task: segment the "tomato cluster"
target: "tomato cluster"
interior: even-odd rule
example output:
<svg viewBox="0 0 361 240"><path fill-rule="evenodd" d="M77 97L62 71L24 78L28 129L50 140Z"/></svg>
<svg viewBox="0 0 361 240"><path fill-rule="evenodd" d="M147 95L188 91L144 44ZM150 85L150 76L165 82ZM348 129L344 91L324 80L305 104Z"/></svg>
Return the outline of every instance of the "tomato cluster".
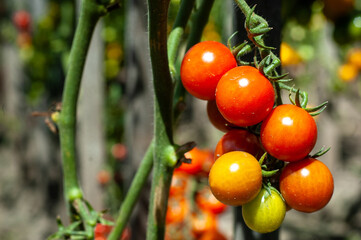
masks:
<svg viewBox="0 0 361 240"><path fill-rule="evenodd" d="M286 214L286 206L302 212L314 212L324 207L329 201L333 193L333 177L327 166L310 155L317 141L317 125L310 112L314 111L300 106L299 94L291 104L275 104L275 89L273 83L256 67L242 65L238 66L234 65L235 58L230 50L221 44L212 42L200 42L187 52L182 63L181 78L186 89L191 94L199 99L208 100L207 112L210 122L218 129L225 133L216 146L214 155L215 161L210 169L208 183L212 193L222 203L233 206L242 206L243 217L247 226L253 230L262 233L272 232L279 228ZM220 58L218 54L223 54L224 58Z"/></svg>
<svg viewBox="0 0 361 240"><path fill-rule="evenodd" d="M191 164L186 163L182 163L180 167L176 168L174 172L170 188L166 218L166 235L165 239L169 240L186 239L201 239L206 240L217 239L221 240L225 238L218 228L218 215L222 214L226 210L227 206L214 197L209 187L206 183L208 174L211 166L214 162L213 151L204 149L194 148L185 154L185 157L192 160Z"/></svg>

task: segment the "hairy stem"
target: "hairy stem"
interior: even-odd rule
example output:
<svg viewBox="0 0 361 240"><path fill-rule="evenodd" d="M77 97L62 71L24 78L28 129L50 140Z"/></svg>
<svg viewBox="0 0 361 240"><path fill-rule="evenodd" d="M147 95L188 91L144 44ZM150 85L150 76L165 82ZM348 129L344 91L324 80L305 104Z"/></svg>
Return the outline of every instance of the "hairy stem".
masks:
<svg viewBox="0 0 361 240"><path fill-rule="evenodd" d="M151 192L148 217L147 240L156 240L164 238L165 226L165 218L167 207L167 202L170 184L174 167L177 161L175 150L173 146L173 134L172 130L173 126L172 102L173 98L173 85L169 69L167 49L167 17L169 0L148 0L148 20L149 36L150 54L152 66L154 93L155 98L154 103L155 144L154 151L154 165Z"/></svg>
<svg viewBox="0 0 361 240"><path fill-rule="evenodd" d="M77 103L82 75L88 50L93 32L97 22L104 13L105 9L89 0L83 0L82 5L78 26L77 26L70 54L67 75L64 88L62 100L62 108L59 120L59 124L60 142L62 157L64 180L64 190L66 202L70 211L70 204L76 199L82 198L82 192L79 186L76 168L76 149L75 144L76 126L76 117Z"/></svg>
<svg viewBox="0 0 361 240"><path fill-rule="evenodd" d="M153 166L153 158L154 140L152 140L151 144L150 144L134 178L119 211L119 214L115 224L115 226L108 238L108 240L116 240L120 239L122 233L127 223L138 198L143 187L146 181Z"/></svg>

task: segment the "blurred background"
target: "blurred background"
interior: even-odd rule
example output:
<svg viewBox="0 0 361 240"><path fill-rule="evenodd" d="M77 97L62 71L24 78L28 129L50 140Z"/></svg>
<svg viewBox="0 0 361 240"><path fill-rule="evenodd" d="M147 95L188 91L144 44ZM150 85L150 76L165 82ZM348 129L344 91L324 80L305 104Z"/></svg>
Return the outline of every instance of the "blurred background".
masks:
<svg viewBox="0 0 361 240"><path fill-rule="evenodd" d="M62 172L55 112L61 108L61 98L69 53L78 15L80 1L70 0L0 0L0 223L0 240L44 239L57 230L56 219L57 215L67 221L62 189ZM330 169L334 176L335 192L329 204L321 211L311 214L289 211L280 231L280 239L340 239L361 240L361 84L361 0L282 0L281 26L274 30L280 32L282 41L280 51L283 71L288 73L295 80L291 83L309 93L309 104L315 106L328 100L328 107L317 119L319 137L314 152L324 146L331 147L330 151L320 158ZM78 107L77 143L79 175L86 199L98 210L107 209L109 216L115 216L125 192L152 137L153 127L152 87L148 49L146 1L122 1L121 7L104 17L98 24L94 33L84 72ZM180 120L175 135L176 144L195 140L198 148L207 151L212 151L224 133L213 127L207 117L206 102L187 97L185 111ZM202 40L214 40L226 43L235 26L233 14L235 7L231 1L215 0L211 15L203 33ZM129 224L130 230L135 224L131 239L144 239L145 222L147 213L149 188L145 188ZM232 239L233 209L229 208L217 217L218 231L228 239ZM180 0L171 0L169 15L169 30L171 29ZM183 46L178 60L182 60ZM285 92L284 101L289 98Z"/></svg>

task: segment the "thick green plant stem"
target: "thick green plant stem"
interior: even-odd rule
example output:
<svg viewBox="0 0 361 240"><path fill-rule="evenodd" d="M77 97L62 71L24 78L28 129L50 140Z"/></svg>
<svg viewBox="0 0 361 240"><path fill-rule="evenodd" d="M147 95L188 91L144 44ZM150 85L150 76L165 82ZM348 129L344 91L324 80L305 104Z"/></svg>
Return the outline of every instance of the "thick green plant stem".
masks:
<svg viewBox="0 0 361 240"><path fill-rule="evenodd" d="M191 48L194 45L200 41L203 31L203 30L206 25L208 21L211 10L213 6L214 0L202 0L201 4L197 10L192 17L191 33L188 39L187 49Z"/></svg>
<svg viewBox="0 0 361 240"><path fill-rule="evenodd" d="M115 228L109 236L108 240L114 240L119 239L124 229L139 196L139 194L144 185L153 166L154 143L154 139L153 139L147 150L147 151L141 163L125 198L119 211L119 215L115 224ZM176 19L171 32L168 38L168 50L169 68L173 70L172 75L176 73L175 67L175 63L178 52L179 47L187 22L192 11L195 0L183 0L178 11ZM174 114L177 115L178 112Z"/></svg>
<svg viewBox="0 0 361 240"><path fill-rule="evenodd" d="M148 218L147 237L148 240L158 240L164 238L166 210L170 184L174 167L177 161L175 150L173 146L173 116L172 111L173 89L173 85L169 69L167 49L167 17L169 0L148 0L148 17L149 39L150 53L153 75L154 97L155 95L154 104L155 144L154 149L154 164Z"/></svg>
<svg viewBox="0 0 361 240"><path fill-rule="evenodd" d="M130 216L142 189L150 173L153 166L153 158L154 140L152 140L151 144L150 144L140 165L132 182L125 198L120 208L118 217L116 221L115 226L108 238L108 240L116 240L120 239L122 233L127 224L128 220Z"/></svg>
<svg viewBox="0 0 361 240"><path fill-rule="evenodd" d="M65 198L69 212L71 208L70 205L76 199L82 198L82 192L79 186L76 168L76 149L75 145L76 123L76 117L77 103L82 75L87 53L93 32L97 22L101 16L106 12L105 8L101 7L91 0L83 0L80 15L78 26L77 26L70 54L67 73L62 100L62 108L58 124L59 128L60 140L64 179L64 190Z"/></svg>

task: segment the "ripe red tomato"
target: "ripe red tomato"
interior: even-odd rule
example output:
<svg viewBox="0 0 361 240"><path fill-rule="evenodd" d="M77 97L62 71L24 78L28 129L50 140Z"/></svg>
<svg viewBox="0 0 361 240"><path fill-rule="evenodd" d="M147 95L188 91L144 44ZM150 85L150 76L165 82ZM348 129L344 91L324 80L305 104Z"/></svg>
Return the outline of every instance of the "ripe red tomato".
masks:
<svg viewBox="0 0 361 240"><path fill-rule="evenodd" d="M225 204L236 206L242 205L250 201L255 198L261 189L262 185L262 171L259 162L249 153L238 151L233 151L224 154L216 160L211 169L209 175L209 185L213 194L217 199Z"/></svg>
<svg viewBox="0 0 361 240"><path fill-rule="evenodd" d="M228 206L224 204L215 198L210 189L209 186L205 186L199 190L196 195L196 202L199 207L204 210L212 212L214 214L219 214L225 211L227 207Z"/></svg>
<svg viewBox="0 0 361 240"><path fill-rule="evenodd" d="M273 110L263 122L261 128L261 141L266 151L275 158L285 161L296 161L304 158L312 151L317 139L317 126L315 120L303 109L294 105L289 104L285 104L277 107Z"/></svg>
<svg viewBox="0 0 361 240"><path fill-rule="evenodd" d="M214 127L221 131L226 132L230 130L235 127L236 127L224 118L219 111L217 107L216 102L215 100L211 100L207 102L207 114L210 121Z"/></svg>
<svg viewBox="0 0 361 240"><path fill-rule="evenodd" d="M242 127L254 125L262 121L269 113L273 109L275 95L273 87L269 80L256 68L249 66L240 66L230 70L225 74L222 77L218 83L216 90L216 101L218 109L225 119L234 124Z"/></svg>
<svg viewBox="0 0 361 240"><path fill-rule="evenodd" d="M13 17L13 21L17 28L19 28L21 30L25 31L29 30L31 19L30 15L27 11L23 10L20 10L15 13Z"/></svg>
<svg viewBox="0 0 361 240"><path fill-rule="evenodd" d="M185 157L192 160L191 163L182 163L179 167L174 170L176 171L180 171L193 175L198 174L202 172L205 166L204 163L209 160L207 159L209 158L213 160L213 153L208 150L203 150L196 147L190 151L184 154Z"/></svg>
<svg viewBox="0 0 361 240"><path fill-rule="evenodd" d="M308 212L308 213L316 211L324 207L330 200L332 196L334 188L334 184L332 174L326 165L317 159L307 158L296 162L289 163L283 170L280 177L280 191L286 202L293 209L303 212Z"/></svg>
<svg viewBox="0 0 361 240"><path fill-rule="evenodd" d="M183 59L180 70L180 74L183 85L188 92L199 99L208 100L215 99L215 89L220 78L229 70L237 66L237 63L231 51L226 46L221 43L213 41L205 41L197 44L188 50Z"/></svg>
<svg viewBox="0 0 361 240"><path fill-rule="evenodd" d="M234 129L224 134L217 144L214 155L216 160L222 155L228 152L235 151L242 151L247 152L254 156L258 158L263 154L263 150L260 143L258 139L255 135L251 133L246 130L240 129Z"/></svg>

